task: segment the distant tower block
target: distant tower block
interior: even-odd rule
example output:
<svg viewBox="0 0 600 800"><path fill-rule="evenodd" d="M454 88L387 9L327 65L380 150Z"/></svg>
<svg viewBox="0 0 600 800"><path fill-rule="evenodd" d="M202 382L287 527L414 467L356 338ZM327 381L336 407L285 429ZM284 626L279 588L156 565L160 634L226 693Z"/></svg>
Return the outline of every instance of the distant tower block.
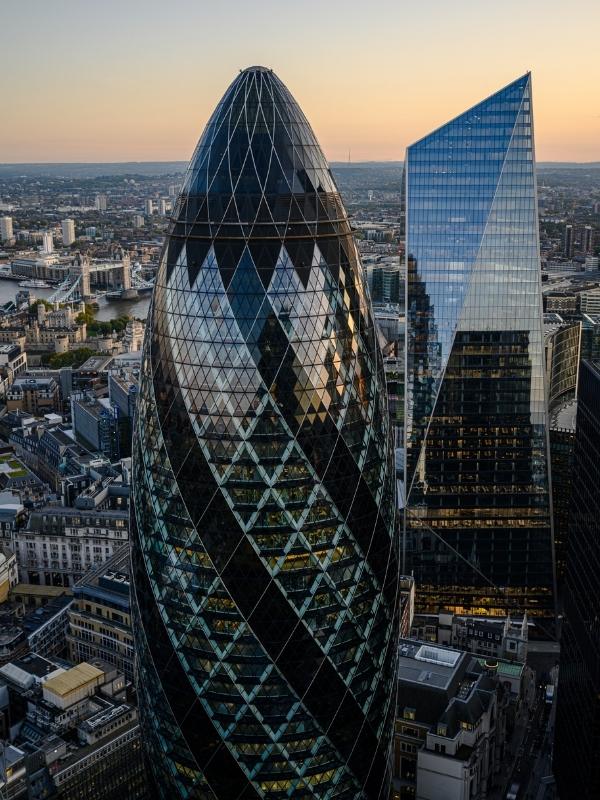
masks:
<svg viewBox="0 0 600 800"><path fill-rule="evenodd" d="M75 225L73 219L67 218L62 221L62 229L63 245L66 247L70 246L75 240Z"/></svg>
<svg viewBox="0 0 600 800"><path fill-rule="evenodd" d="M0 218L0 237L1 241L10 241L13 237L13 222L12 217L6 216Z"/></svg>
<svg viewBox="0 0 600 800"><path fill-rule="evenodd" d="M158 210L160 215L162 216L166 216L167 214L167 201L164 199L160 199L158 203Z"/></svg>
<svg viewBox="0 0 600 800"><path fill-rule="evenodd" d="M51 254L54 248L53 245L53 237L51 231L47 231L43 233L43 245L42 252L45 254Z"/></svg>
<svg viewBox="0 0 600 800"><path fill-rule="evenodd" d="M371 190L369 190L368 193L368 198L369 202L372 202L373 200L374 192Z"/></svg>
<svg viewBox="0 0 600 800"><path fill-rule="evenodd" d="M145 202L145 214L149 216L153 215L154 209L154 204L152 199L146 199Z"/></svg>
<svg viewBox="0 0 600 800"><path fill-rule="evenodd" d="M569 224L565 228L564 253L567 257L571 257L573 254L574 245L573 226Z"/></svg>
<svg viewBox="0 0 600 800"><path fill-rule="evenodd" d="M107 195L103 194L100 194L96 196L95 202L95 206L96 210L101 211L106 211L107 207Z"/></svg>

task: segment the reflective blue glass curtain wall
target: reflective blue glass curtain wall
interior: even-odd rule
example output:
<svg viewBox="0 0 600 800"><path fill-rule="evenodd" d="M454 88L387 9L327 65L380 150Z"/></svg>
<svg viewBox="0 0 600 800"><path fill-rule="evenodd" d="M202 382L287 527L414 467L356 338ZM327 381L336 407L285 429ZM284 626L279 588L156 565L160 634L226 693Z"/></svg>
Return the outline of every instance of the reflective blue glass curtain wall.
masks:
<svg viewBox="0 0 600 800"><path fill-rule="evenodd" d="M352 231L328 166L305 116L280 80L269 70L256 67L241 72L215 110L193 156L176 208L159 270L145 342L134 446L132 533L134 578L134 616L141 717L147 751L160 797L211 800L266 798L388 799L397 610L397 550L394 532L394 477L389 438L383 366Z"/></svg>
<svg viewBox="0 0 600 800"><path fill-rule="evenodd" d="M553 615L553 556L549 488L538 230L530 75L526 75L408 148L405 170L407 261L406 527L404 544L407 568L414 570L422 610L453 609L458 612L500 614L524 609L541 617Z"/></svg>

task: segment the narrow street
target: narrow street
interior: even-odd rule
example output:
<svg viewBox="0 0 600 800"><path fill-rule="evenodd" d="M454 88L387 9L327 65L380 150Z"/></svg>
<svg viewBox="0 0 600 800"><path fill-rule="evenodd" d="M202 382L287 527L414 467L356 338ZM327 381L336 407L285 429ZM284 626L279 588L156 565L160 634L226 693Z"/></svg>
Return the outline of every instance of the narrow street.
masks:
<svg viewBox="0 0 600 800"><path fill-rule="evenodd" d="M554 721L554 704L547 703L545 697L545 685L534 680L531 684L529 695L517 718L506 760L499 784L489 795L490 800L504 800L514 784L518 786L517 800L551 800L554 796L551 761L551 746Z"/></svg>

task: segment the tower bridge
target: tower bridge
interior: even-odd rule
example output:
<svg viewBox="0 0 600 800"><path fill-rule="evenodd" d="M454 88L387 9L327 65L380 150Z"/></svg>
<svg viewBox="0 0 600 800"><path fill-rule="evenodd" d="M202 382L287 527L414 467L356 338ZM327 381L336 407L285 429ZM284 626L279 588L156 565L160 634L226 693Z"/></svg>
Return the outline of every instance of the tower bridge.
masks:
<svg viewBox="0 0 600 800"><path fill-rule="evenodd" d="M78 256L69 268L69 272L49 298L49 302L66 302L90 299L94 296L94 290L117 294L124 299L137 297L139 291L147 291L153 289L153 282L144 280L142 276L142 265L136 262L132 265L129 254L117 254L113 260L94 261L84 256Z"/></svg>

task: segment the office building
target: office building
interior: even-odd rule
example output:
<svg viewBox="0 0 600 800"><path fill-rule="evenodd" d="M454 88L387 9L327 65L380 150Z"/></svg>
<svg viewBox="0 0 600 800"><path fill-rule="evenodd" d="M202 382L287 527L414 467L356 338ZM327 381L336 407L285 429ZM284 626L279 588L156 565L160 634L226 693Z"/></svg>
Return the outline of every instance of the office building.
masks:
<svg viewBox="0 0 600 800"><path fill-rule="evenodd" d="M574 460L576 400L571 401L572 408L566 408L564 413L560 413L555 421L551 423L549 434L550 442L554 539L557 582L558 590L562 592L565 573L568 542L572 530L571 525L571 508Z"/></svg>
<svg viewBox="0 0 600 800"><path fill-rule="evenodd" d="M146 199L144 203L145 214L150 217L154 212L154 204L152 199Z"/></svg>
<svg viewBox="0 0 600 800"><path fill-rule="evenodd" d="M124 369L119 372L111 372L108 379L109 397L118 426L119 440L119 457L122 458L131 456L131 446L132 428L138 393L138 379Z"/></svg>
<svg viewBox="0 0 600 800"><path fill-rule="evenodd" d="M7 344L0 344L0 398L5 399L7 391L9 390L17 376L27 370L27 355L24 349L18 344L5 343Z"/></svg>
<svg viewBox="0 0 600 800"><path fill-rule="evenodd" d="M593 289L588 291L584 291L580 293L580 310L582 314L600 314L600 289Z"/></svg>
<svg viewBox="0 0 600 800"><path fill-rule="evenodd" d="M528 627L527 614L520 618L490 618L467 617L440 611L439 615L414 615L410 636L425 641L456 648L489 658L494 658L525 663L528 650Z"/></svg>
<svg viewBox="0 0 600 800"><path fill-rule="evenodd" d="M405 571L414 571L419 612L435 613L444 609L455 613L502 616L525 611L548 628L554 617L554 575L548 467L548 448L538 228L530 78L527 74L408 148L405 170L406 196L407 284L406 496Z"/></svg>
<svg viewBox="0 0 600 800"><path fill-rule="evenodd" d="M404 283L399 256L372 256L366 264L367 274L373 304L382 304L391 303L403 307L404 301Z"/></svg>
<svg viewBox="0 0 600 800"><path fill-rule="evenodd" d="M9 592L18 582L18 574L16 558L15 554L9 549L0 544L0 604L4 603L7 599Z"/></svg>
<svg viewBox="0 0 600 800"><path fill-rule="evenodd" d="M578 299L577 294L561 293L559 294L549 294L545 296L545 310L550 313L561 313L565 312L573 315L577 310L578 304Z"/></svg>
<svg viewBox="0 0 600 800"><path fill-rule="evenodd" d="M109 560L122 545L128 541L128 520L126 511L86 509L47 506L35 509L30 515L27 527L17 532L9 545L17 555L20 579L24 583L46 586L71 586L82 578L87 569L101 565Z"/></svg>
<svg viewBox="0 0 600 800"><path fill-rule="evenodd" d="M77 441L87 448L94 452L100 452L113 462L122 457L128 457L130 453L130 444L131 428L129 419L121 417L120 409L107 398L97 398L90 394L83 394L79 393L71 395L71 414L73 429Z"/></svg>
<svg viewBox="0 0 600 800"><path fill-rule="evenodd" d="M29 654L0 667L0 713L11 723L5 734L11 741L4 744L4 770L0 770L1 797L34 800L50 797L73 800L148 800L146 773L142 755L141 734L136 707L126 698L126 681L118 671L99 659L72 665ZM18 779L22 781L25 793L19 794Z"/></svg>
<svg viewBox="0 0 600 800"><path fill-rule="evenodd" d="M346 798L376 800L389 797L396 636L399 625L394 480L382 356L352 229L327 164L307 120L287 89L271 70L255 66L237 75L211 118L192 159L159 268L142 367L134 440L132 513L133 617L141 718L149 759L161 797L259 798Z"/></svg>
<svg viewBox="0 0 600 800"><path fill-rule="evenodd" d="M0 218L0 240L3 242L7 242L12 240L14 236L13 229L13 221L11 217L5 216Z"/></svg>
<svg viewBox="0 0 600 800"><path fill-rule="evenodd" d="M67 636L70 660L76 663L98 658L116 667L129 682L133 683L133 636L131 628L129 591L130 587L129 546L125 545L117 550L112 558L89 572L73 587L73 602L69 610L69 630Z"/></svg>
<svg viewBox="0 0 600 800"><path fill-rule="evenodd" d="M581 322L567 323L557 314L551 315L545 314L544 318L546 367L548 395L550 458L551 462L553 524L557 586L561 589L564 576L566 554L570 532L570 511L575 433L576 400L579 368L582 349L582 336L583 326Z"/></svg>
<svg viewBox="0 0 600 800"><path fill-rule="evenodd" d="M27 639L28 648L29 652L48 658L64 655L67 647L68 612L73 600L66 593L53 598L46 603L28 613L22 621L22 626Z"/></svg>
<svg viewBox="0 0 600 800"><path fill-rule="evenodd" d="M587 225L583 227L581 233L581 242L580 249L582 255L587 255L592 254L594 241L593 230L591 226Z"/></svg>
<svg viewBox="0 0 600 800"><path fill-rule="evenodd" d="M573 256L574 252L574 230L572 224L568 224L565 226L564 245L564 254L569 258Z"/></svg>
<svg viewBox="0 0 600 800"><path fill-rule="evenodd" d="M404 447L404 430L405 342L405 317L399 305L391 304L379 305L374 303L374 314L379 333L379 339L384 358L384 368L386 376L387 398L393 445L398 450Z"/></svg>
<svg viewBox="0 0 600 800"><path fill-rule="evenodd" d="M523 664L504 664L494 659L489 661L455 649L440 647L410 639L401 639L399 647L397 715L395 734L393 800L461 800L487 797L496 783L501 783L501 771L507 737L507 724L513 709L521 701Z"/></svg>
<svg viewBox="0 0 600 800"><path fill-rule="evenodd" d="M54 411L60 406L60 387L53 377L39 377L19 376L14 381L6 393L7 410L20 410L38 416Z"/></svg>
<svg viewBox="0 0 600 800"><path fill-rule="evenodd" d="M168 212L167 211L167 201L164 199L159 199L158 204L158 213L162 216L166 216Z"/></svg>
<svg viewBox="0 0 600 800"><path fill-rule="evenodd" d="M62 222L62 229L63 245L67 247L73 244L76 238L75 231L75 224L73 219L66 218Z"/></svg>
<svg viewBox="0 0 600 800"><path fill-rule="evenodd" d="M564 596L564 619L562 629L554 752L554 771L561 800L593 800L600 796L600 604L600 491L600 363L583 361L580 368L573 476L571 487L572 498L566 566L566 584Z"/></svg>
<svg viewBox="0 0 600 800"><path fill-rule="evenodd" d="M550 413L567 400L574 398L576 395L581 345L581 331L582 327L580 322L570 324L562 322L545 324L545 349L546 369L548 388L548 405Z"/></svg>
<svg viewBox="0 0 600 800"><path fill-rule="evenodd" d="M582 255L584 256L593 254L593 246L594 242L593 229L590 225L578 225L568 224L565 226L564 245L564 254L569 258L575 255Z"/></svg>

